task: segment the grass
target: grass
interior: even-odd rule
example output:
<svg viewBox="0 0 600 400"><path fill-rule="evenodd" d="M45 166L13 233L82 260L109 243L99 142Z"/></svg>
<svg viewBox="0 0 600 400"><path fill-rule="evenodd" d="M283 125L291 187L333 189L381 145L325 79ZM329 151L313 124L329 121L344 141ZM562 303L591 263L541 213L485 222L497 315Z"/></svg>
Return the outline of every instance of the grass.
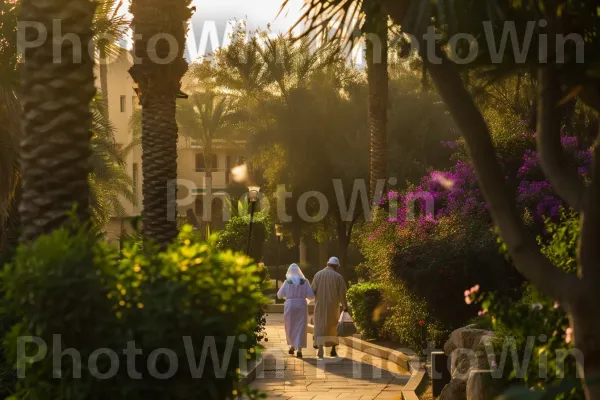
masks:
<svg viewBox="0 0 600 400"><path fill-rule="evenodd" d="M416 394L419 399L420 400L435 400L435 399L432 392L432 386L430 376L426 375L417 389Z"/></svg>

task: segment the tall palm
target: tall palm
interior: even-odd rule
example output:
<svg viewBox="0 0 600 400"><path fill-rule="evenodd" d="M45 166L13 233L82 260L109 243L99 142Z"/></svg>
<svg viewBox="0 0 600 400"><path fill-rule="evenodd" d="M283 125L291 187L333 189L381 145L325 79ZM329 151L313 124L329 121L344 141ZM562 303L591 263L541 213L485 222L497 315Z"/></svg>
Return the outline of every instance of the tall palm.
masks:
<svg viewBox="0 0 600 400"><path fill-rule="evenodd" d="M365 2L363 6L365 15L365 26L363 30L367 33L366 48L367 71L369 91L368 100L369 105L368 120L370 136L370 193L374 199L377 195L376 190L378 180L387 180L387 128L388 94L388 15L382 10L380 2Z"/></svg>
<svg viewBox="0 0 600 400"><path fill-rule="evenodd" d="M62 56L56 60L53 40L47 40L39 46L25 49L21 86L21 101L23 108L22 125L23 129L20 149L22 184L22 200L20 204L20 212L23 228L21 240L27 242L70 221L67 213L76 207L76 214L81 221L89 220L89 187L88 182L92 115L90 111L90 103L96 91L94 83L94 60L88 55L88 46L93 36L92 25L96 3L79 0L59 0L51 2L39 2L31 0L23 0L21 4L20 21L36 21L47 30L49 39L57 35L54 20L60 20L62 34L75 34L82 43L76 44L66 40L61 44ZM37 38L37 32L29 30L25 36L29 39ZM73 53L81 55L81 60L75 60Z"/></svg>
<svg viewBox="0 0 600 400"><path fill-rule="evenodd" d="M176 200L168 188L177 180L177 144L176 99L181 87L180 82L188 67L184 57L184 50L187 27L187 21L191 18L190 0L174 0L167 2L163 0L132 0L130 10L133 16L132 25L135 33L134 52L138 61L129 71L138 86L142 111L142 130L143 216L142 227L144 238L153 240L162 245L167 244L177 237L176 210ZM165 36L175 40L178 48L171 48L170 41L164 40ZM173 60L168 63L160 62L168 59Z"/></svg>

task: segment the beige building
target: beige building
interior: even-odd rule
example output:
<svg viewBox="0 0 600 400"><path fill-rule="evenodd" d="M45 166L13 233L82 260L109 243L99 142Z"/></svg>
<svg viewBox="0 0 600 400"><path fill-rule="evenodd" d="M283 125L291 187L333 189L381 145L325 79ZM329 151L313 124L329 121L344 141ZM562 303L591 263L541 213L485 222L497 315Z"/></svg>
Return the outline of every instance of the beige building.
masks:
<svg viewBox="0 0 600 400"><path fill-rule="evenodd" d="M138 99L134 89L135 85L128 71L132 64L131 54L127 53L108 66L108 101L109 115L115 131L115 142L123 146L130 144L133 138L130 126L130 121L134 111L139 109ZM178 145L178 178L180 183L178 187L178 213L184 218L189 209L193 210L201 221L204 209L204 198L206 190L206 173L202 148L199 144L186 137L180 137ZM214 141L213 146L212 179L212 194L218 197L213 199L211 217L213 227L219 229L224 225L222 215L223 203L221 199L231 181L231 168L245 162L246 151L244 142L234 142ZM125 209L125 216L114 216L105 229L108 241L116 243L122 231L132 232L131 222L136 217L140 216L143 208L142 183L142 150L140 144L127 155L126 168L133 181L136 205L125 199L121 199ZM100 87L100 82L97 76L97 86Z"/></svg>

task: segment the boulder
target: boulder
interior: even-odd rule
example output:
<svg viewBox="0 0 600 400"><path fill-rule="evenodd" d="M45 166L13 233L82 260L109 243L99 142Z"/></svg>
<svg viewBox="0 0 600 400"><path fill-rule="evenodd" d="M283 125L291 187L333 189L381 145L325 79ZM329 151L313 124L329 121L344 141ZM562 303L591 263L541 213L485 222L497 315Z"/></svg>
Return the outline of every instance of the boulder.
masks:
<svg viewBox="0 0 600 400"><path fill-rule="evenodd" d="M493 337L493 331L472 328L472 326L468 326L456 330L451 333L450 337L444 346L444 351L447 355L451 355L452 352L458 348L465 349L475 349L480 344L482 337Z"/></svg>
<svg viewBox="0 0 600 400"><path fill-rule="evenodd" d="M445 386L440 395L439 400L465 400L466 398L467 384L467 380L453 379L450 383Z"/></svg>
<svg viewBox="0 0 600 400"><path fill-rule="evenodd" d="M494 380L489 370L482 370L473 369L470 372L466 388L466 400L491 400L501 393L501 390L498 384L501 383Z"/></svg>
<svg viewBox="0 0 600 400"><path fill-rule="evenodd" d="M490 365L487 358L487 354L483 351L479 350L479 351L468 349L459 350L458 349L453 352L451 359L452 364L451 371L452 377L466 380L469 375L469 371L474 369L478 370L489 369Z"/></svg>

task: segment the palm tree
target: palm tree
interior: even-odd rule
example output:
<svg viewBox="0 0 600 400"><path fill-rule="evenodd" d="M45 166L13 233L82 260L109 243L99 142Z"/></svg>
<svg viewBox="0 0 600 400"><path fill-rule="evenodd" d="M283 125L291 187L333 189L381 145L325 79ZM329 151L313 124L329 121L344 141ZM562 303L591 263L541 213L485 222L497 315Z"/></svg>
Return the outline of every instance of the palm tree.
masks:
<svg viewBox="0 0 600 400"><path fill-rule="evenodd" d="M16 27L19 2L7 3L0 11L0 87L0 248L15 246L20 224L18 209L20 196L18 155L19 149L21 108L16 94L19 82L17 63L17 53L14 41L16 37ZM89 180L91 188L90 204L92 217L95 226L102 227L111 215L121 215L123 211L122 198L132 201L132 182L125 170L125 156L133 144L123 149L117 148L113 141L113 128L109 122L107 105L97 97L91 102L92 120L91 160ZM118 9L112 0L106 0L96 10L94 26L95 34L106 33L118 39L118 33L123 31L123 20L113 12L110 18L103 17L103 13L110 15L107 11ZM103 43L110 49L114 47L108 43Z"/></svg>
<svg viewBox="0 0 600 400"><path fill-rule="evenodd" d="M190 95L189 101L179 104L177 108L177 120L180 132L185 136L200 143L202 147L205 164L205 175L207 179L212 178L212 160L213 144L215 139L227 139L233 137L237 123L241 121L241 113L237 110L234 102L231 97L210 92L195 92Z"/></svg>
<svg viewBox="0 0 600 400"><path fill-rule="evenodd" d="M129 26L129 22L120 12L124 0L99 0L97 8L94 16L93 29L95 36L95 40L98 51L98 64L100 81L100 85L103 101L108 105L108 65L111 59L117 56L125 50L118 45L118 41L124 38L127 32ZM108 113L108 106L105 111Z"/></svg>
<svg viewBox="0 0 600 400"><path fill-rule="evenodd" d="M126 170L126 156L138 142L134 141L124 148L114 143L114 129L108 118L108 113L105 103L101 97L96 96L92 102L91 107L93 117L92 124L92 139L91 143L92 151L90 161L91 171L89 176L90 190L90 205L94 226L99 227L105 226L111 216L121 217L125 215L125 210L122 202L122 198L134 204L136 200L133 191L133 182Z"/></svg>
<svg viewBox="0 0 600 400"><path fill-rule="evenodd" d="M47 30L49 39L57 34L54 30L54 20L60 20L62 34L73 34L80 38L80 44L65 41L61 44L62 56L56 60L53 40L47 40L40 46L24 50L21 86L21 102L23 107L22 124L23 129L20 149L22 184L22 201L20 205L20 213L23 226L22 241L27 242L69 222L68 212L74 209L79 221L87 221L90 215L89 204L89 186L88 182L92 116L89 105L96 91L94 84L94 61L88 54L88 46L93 37L92 26L95 6L93 2L74 0L61 0L45 3L23 0L21 4L20 21L37 21ZM31 38L38 35L30 30L25 36ZM75 60L74 54L81 54L81 60Z"/></svg>
<svg viewBox="0 0 600 400"><path fill-rule="evenodd" d="M175 0L167 2L163 0L132 0L130 11L133 16L132 26L135 33L134 53L138 61L129 71L138 86L142 113L142 130L143 216L142 227L144 238L153 240L162 245L167 244L177 237L176 210L176 198L169 199L169 186L177 180L177 143L176 100L181 88L181 80L187 70L187 63L183 56L188 21L191 17L190 0ZM165 40L165 36L176 41L178 48L171 48L170 41ZM172 59L166 64L160 60Z"/></svg>
<svg viewBox="0 0 600 400"><path fill-rule="evenodd" d="M370 155L370 193L372 199L377 197L376 189L378 180L387 180L387 128L388 94L388 23L387 13L383 13L380 2L364 2L363 6L365 17L365 25L363 30L367 33L366 49L367 69L369 92L368 100L369 106Z"/></svg>

